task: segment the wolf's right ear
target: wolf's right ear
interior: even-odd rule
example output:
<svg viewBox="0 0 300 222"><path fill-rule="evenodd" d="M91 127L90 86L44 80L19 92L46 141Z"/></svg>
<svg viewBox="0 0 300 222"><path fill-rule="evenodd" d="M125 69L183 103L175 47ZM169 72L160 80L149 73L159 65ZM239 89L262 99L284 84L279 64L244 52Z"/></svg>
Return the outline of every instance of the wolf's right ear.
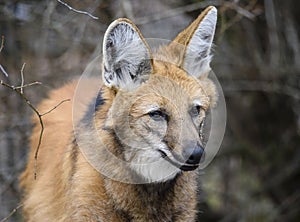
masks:
<svg viewBox="0 0 300 222"><path fill-rule="evenodd" d="M147 80L152 70L149 47L138 29L130 20L122 18L115 21L109 26L104 36L103 47L103 80L106 86L110 87L114 87L118 89L132 90L138 86L144 81Z"/></svg>
<svg viewBox="0 0 300 222"><path fill-rule="evenodd" d="M207 76L210 70L210 62L212 57L211 52L212 45L216 27L217 17L217 10L214 6L210 6L204 10L192 24L191 24L176 37L173 41L175 43L183 46L184 50L182 59L179 65L191 75L198 78Z"/></svg>

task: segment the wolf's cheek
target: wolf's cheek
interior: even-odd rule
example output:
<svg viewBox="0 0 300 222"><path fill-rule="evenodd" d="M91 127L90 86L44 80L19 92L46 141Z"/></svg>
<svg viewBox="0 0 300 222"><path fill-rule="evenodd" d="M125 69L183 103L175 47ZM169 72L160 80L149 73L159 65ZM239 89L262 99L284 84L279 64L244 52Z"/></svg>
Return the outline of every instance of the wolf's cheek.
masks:
<svg viewBox="0 0 300 222"><path fill-rule="evenodd" d="M147 116L143 116L131 122L130 126L132 131L134 131L134 135L135 135L149 141L149 142L154 140L159 141L160 141L165 137L167 130L167 122L165 121L156 121Z"/></svg>

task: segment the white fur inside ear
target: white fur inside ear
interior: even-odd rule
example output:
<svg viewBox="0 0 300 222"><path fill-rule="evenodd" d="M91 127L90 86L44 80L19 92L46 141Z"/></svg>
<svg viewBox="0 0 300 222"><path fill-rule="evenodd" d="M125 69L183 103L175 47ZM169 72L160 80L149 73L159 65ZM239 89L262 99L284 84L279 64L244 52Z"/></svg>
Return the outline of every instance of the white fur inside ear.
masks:
<svg viewBox="0 0 300 222"><path fill-rule="evenodd" d="M103 48L103 79L105 84L110 87L112 86L119 88L130 90L138 86L141 82L145 80L150 72L151 72L150 55L148 48L139 33L133 25L125 21L117 20L111 24L106 32L104 37Z"/></svg>
<svg viewBox="0 0 300 222"><path fill-rule="evenodd" d="M210 67L210 62L212 58L211 52L212 44L216 26L217 18L217 10L214 6L206 15L200 23L199 26L192 37L187 47L183 65L183 67L189 74L198 78L199 77L209 72L211 68Z"/></svg>

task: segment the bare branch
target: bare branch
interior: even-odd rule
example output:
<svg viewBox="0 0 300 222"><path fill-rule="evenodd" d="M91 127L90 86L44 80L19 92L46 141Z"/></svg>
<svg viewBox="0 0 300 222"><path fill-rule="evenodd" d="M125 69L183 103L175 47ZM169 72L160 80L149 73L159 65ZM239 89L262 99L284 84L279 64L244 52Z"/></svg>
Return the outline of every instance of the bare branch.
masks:
<svg viewBox="0 0 300 222"><path fill-rule="evenodd" d="M17 89L26 88L31 86L38 85L43 85L41 84L43 83L36 81L31 83L25 84L22 86L17 86L13 88Z"/></svg>
<svg viewBox="0 0 300 222"><path fill-rule="evenodd" d="M273 0L266 0L264 1L265 7L265 12L266 22L268 30L269 46L270 66L273 67L277 67L279 63L280 57L280 41L279 36L277 30L278 30L276 18L276 13L274 4Z"/></svg>
<svg viewBox="0 0 300 222"><path fill-rule="evenodd" d="M229 2L222 0L207 0L209 1L204 1L191 4L180 7L173 9L168 10L155 14L148 16L147 16L140 18L136 18L136 24L140 25L159 20L179 15L188 12L196 11L196 10L204 8L210 5L218 6L222 6L227 5L225 6L234 10L243 17L253 20L257 15L244 8L240 7L237 3L238 2Z"/></svg>
<svg viewBox="0 0 300 222"><path fill-rule="evenodd" d="M95 16L94 16L91 14L85 11L83 11L75 9L66 3L60 0L57 0L57 1L68 8L68 9L77 13L88 15L90 17L96 20L100 19L99 18Z"/></svg>
<svg viewBox="0 0 300 222"><path fill-rule="evenodd" d="M1 39L0 52L3 50L4 46L4 36L2 35Z"/></svg>
<svg viewBox="0 0 300 222"><path fill-rule="evenodd" d="M4 222L8 221L10 217L14 215L18 210L20 208L24 205L22 204L20 204L12 210L7 217L3 218L0 222Z"/></svg>
<svg viewBox="0 0 300 222"><path fill-rule="evenodd" d="M5 70L1 64L0 65L0 69L5 76L8 77L8 74Z"/></svg>
<svg viewBox="0 0 300 222"><path fill-rule="evenodd" d="M50 110L45 113L41 114L31 103L29 99L22 93L21 94L21 89L25 87L24 86L14 87L2 81L4 80L0 80L0 85L2 85L11 90L15 91L27 104L30 108L36 115L38 117L41 128L39 136L38 144L36 148L34 159L35 160L34 169L34 177L36 180L37 174L37 160L39 151L41 144L44 131L44 124L42 119L42 115L43 116L51 112L64 102L69 101L70 101L70 99L64 100L60 102L60 103Z"/></svg>
<svg viewBox="0 0 300 222"><path fill-rule="evenodd" d="M46 115L53 111L54 110L58 107L65 102L67 102L72 101L70 99L67 99L63 100L60 102L55 106L48 111L42 114L39 114L42 116Z"/></svg>
<svg viewBox="0 0 300 222"><path fill-rule="evenodd" d="M140 18L135 18L135 23L138 25L146 24L150 22L156 21L167 18L179 15L185 13L195 11L199 9L202 9L206 7L211 5L218 6L225 6L234 10L243 17L247 17L249 19L253 20L257 15L252 13L248 10L245 8L240 7L237 3L238 2L229 2L222 0L207 0L205 1L197 2L195 3L176 8L168 10L155 14L149 16L145 16Z"/></svg>
<svg viewBox="0 0 300 222"><path fill-rule="evenodd" d="M21 75L21 80L20 93L22 93L23 95L24 81L24 71L26 63L23 63L20 73Z"/></svg>
<svg viewBox="0 0 300 222"><path fill-rule="evenodd" d="M224 2L224 5L229 8L234 10L243 17L245 17L251 20L252 20L257 16L246 9L243 8L237 5L236 3L232 2Z"/></svg>
<svg viewBox="0 0 300 222"><path fill-rule="evenodd" d="M34 179L36 179L37 175L37 163L38 155L42 140L42 138L44 131L44 124L42 118L44 115L48 114L54 110L63 103L69 101L70 101L70 99L66 99L62 101L54 107L48 111L42 114L41 115L38 111L37 113L37 117L38 116L41 128L39 136L38 144L36 150L35 149L34 162Z"/></svg>
<svg viewBox="0 0 300 222"><path fill-rule="evenodd" d="M2 80L0 80L0 85L1 85L11 90L16 92L27 104L30 108L36 115L38 117L39 121L41 127L39 137L38 144L36 148L34 159L34 179L36 179L37 175L37 163L38 155L41 144L44 131L44 124L42 118L44 115L48 114L54 110L63 103L67 101L70 101L70 99L67 99L62 101L57 105L48 111L42 114L32 105L30 101L25 95L22 90L26 87L33 85L40 84L40 82L35 82L28 84L24 85L24 74L23 72L25 67L25 63L24 63L21 70L21 75L22 81L21 86L17 86L17 87L10 85L6 83Z"/></svg>
<svg viewBox="0 0 300 222"><path fill-rule="evenodd" d="M18 87L18 90L17 88L6 83L1 80L0 79L0 84L16 92L27 104L37 116L39 119L40 124L41 128L40 133L38 144L36 150L35 161L36 163L38 153L40 146L42 138L42 137L44 130L44 125L40 114L38 110L34 107L26 96L22 93L21 92L22 87ZM35 162L34 178L36 179L36 164Z"/></svg>
<svg viewBox="0 0 300 222"><path fill-rule="evenodd" d="M140 17L142 18L137 18L135 19L135 23L138 25L146 24L150 22L156 21L167 18L176 16L183 13L195 11L199 9L202 9L210 5L213 5L218 6L222 5L224 1L222 0L206 0L208 1L204 1L195 3L180 7L168 10L148 16Z"/></svg>
<svg viewBox="0 0 300 222"><path fill-rule="evenodd" d="M223 19L222 22L224 23L221 27L220 33L219 34L219 38L231 27L238 22L244 17L246 17L250 19L250 20L254 20L256 16L260 15L262 13L260 12L252 13L250 12L254 9L257 2L257 0L253 0L255 1L250 1L248 5L243 8L237 5L238 2L237 1L231 2L225 2L222 7L224 7L224 11L228 8L236 11L237 13L234 17L227 22L226 23L226 19Z"/></svg>
<svg viewBox="0 0 300 222"><path fill-rule="evenodd" d="M3 35L1 38L0 52L1 54L1 50L2 51L4 47L4 43L5 39ZM0 69L5 76L8 77L8 74L5 70L1 64L0 65Z"/></svg>

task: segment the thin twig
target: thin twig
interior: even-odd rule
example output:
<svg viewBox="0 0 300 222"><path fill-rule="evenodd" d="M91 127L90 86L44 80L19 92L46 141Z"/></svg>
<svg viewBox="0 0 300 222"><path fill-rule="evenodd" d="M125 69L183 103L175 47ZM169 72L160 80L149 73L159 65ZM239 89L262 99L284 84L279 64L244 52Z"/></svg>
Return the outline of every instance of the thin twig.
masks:
<svg viewBox="0 0 300 222"><path fill-rule="evenodd" d="M247 18L252 20L257 16L246 9L242 8L243 7L238 6L238 4L234 2L229 2L222 0L205 0L207 1L203 1L194 3L180 7L179 7L161 12L148 16L140 17L142 18L136 18L134 22L138 25L146 24L151 22L156 21L167 18L177 16L181 14L194 11L205 8L206 7L210 5L218 6L222 6L226 4L227 7L232 9L234 10L243 17L247 17Z"/></svg>
<svg viewBox="0 0 300 222"><path fill-rule="evenodd" d="M233 10L234 10L243 17L245 17L251 20L255 20L253 19L257 16L256 15L250 12L250 11L239 6L235 3L231 2L224 2L224 6L225 6Z"/></svg>
<svg viewBox="0 0 300 222"><path fill-rule="evenodd" d="M38 144L36 150L35 149L34 162L34 179L38 178L37 177L37 163L38 155L42 140L42 138L44 131L44 124L42 118L44 115L48 114L54 110L63 103L69 101L70 101L70 99L66 99L62 101L54 107L48 111L42 114L41 115L38 111L37 113L37 117L38 116L41 128L39 136Z"/></svg>
<svg viewBox="0 0 300 222"><path fill-rule="evenodd" d="M85 11L83 11L75 9L66 3L60 0L57 0L57 1L68 8L68 9L77 13L88 15L90 17L96 20L99 19L98 17L94 16L91 14Z"/></svg>
<svg viewBox="0 0 300 222"><path fill-rule="evenodd" d="M44 131L44 124L41 116L39 112L34 110L34 111L38 117L40 124L41 127L39 137L38 144L35 151L34 160L34 178L36 181L37 175L37 163L38 155L41 144Z"/></svg>
<svg viewBox="0 0 300 222"><path fill-rule="evenodd" d="M4 43L5 39L3 35L2 35L1 39L0 52L1 54L1 50L2 51L4 47ZM8 74L5 70L1 64L0 65L0 69L5 76L8 77Z"/></svg>
<svg viewBox="0 0 300 222"><path fill-rule="evenodd" d="M8 74L5 70L1 64L0 65L0 69L5 76L8 77Z"/></svg>
<svg viewBox="0 0 300 222"><path fill-rule="evenodd" d="M65 99L60 102L55 106L48 111L42 114L39 115L43 116L49 114L51 112L61 105L62 103L72 101L69 99Z"/></svg>
<svg viewBox="0 0 300 222"><path fill-rule="evenodd" d="M14 215L17 211L17 210L23 206L23 204L20 204L12 210L7 217L3 218L0 222L4 222L8 221L10 217Z"/></svg>
<svg viewBox="0 0 300 222"><path fill-rule="evenodd" d="M24 71L26 63L23 63L20 73L21 75L21 82L20 91L23 95L24 81Z"/></svg>
<svg viewBox="0 0 300 222"><path fill-rule="evenodd" d="M18 86L18 90L17 88L6 83L1 80L0 79L0 84L16 92L27 104L33 111L37 116L39 119L40 124L41 128L40 133L38 144L36 149L37 151L35 157L35 161L37 158L37 154L41 144L42 137L44 130L44 125L40 114L38 110L34 107L26 96L22 93L21 92L20 88ZM36 180L36 164L35 162L34 171L34 177Z"/></svg>
<svg viewBox="0 0 300 222"><path fill-rule="evenodd" d="M34 159L34 179L36 179L37 175L37 160L39 151L41 144L44 131L44 124L42 119L42 115L43 116L51 112L64 102L69 101L71 100L67 99L69 100L64 100L57 105L53 108L46 112L42 114L31 104L30 100L26 97L24 93L21 92L21 89L24 88L25 85L16 87L10 85L6 83L2 80L0 80L0 85L2 85L11 90L15 91L27 104L30 108L36 115L38 117L41 128L39 136L38 144L36 148Z"/></svg>
<svg viewBox="0 0 300 222"><path fill-rule="evenodd" d="M4 36L2 34L1 39L0 52L3 50L4 46Z"/></svg>
<svg viewBox="0 0 300 222"><path fill-rule="evenodd" d="M36 81L31 83L25 84L22 86L17 86L13 88L17 89L25 88L36 85L40 85L43 83Z"/></svg>
<svg viewBox="0 0 300 222"><path fill-rule="evenodd" d="M146 16L139 18L135 18L135 23L138 25L146 24L151 22L156 21L167 18L177 16L180 14L181 14L198 10L198 9L202 9L210 5L218 6L222 5L224 1L222 0L208 0L200 2L199 2L179 7L154 14L150 15L151 16Z"/></svg>
<svg viewBox="0 0 300 222"><path fill-rule="evenodd" d="M277 18L275 7L273 0L266 0L264 1L265 11L266 27L268 32L269 52L269 63L270 67L274 67L277 68L280 63L280 47L282 47L279 36L279 35L276 17Z"/></svg>
<svg viewBox="0 0 300 222"><path fill-rule="evenodd" d="M23 92L23 89L26 87L38 84L42 84L39 82L35 82L24 85L24 70L26 63L24 63L21 69L21 85L19 86L13 86L6 83L2 80L0 80L0 85L1 85L11 90L16 92L27 104L30 108L36 115L38 117L39 121L41 127L39 137L38 144L36 148L34 159L34 179L36 179L37 175L37 163L38 155L41 144L44 131L44 124L42 119L42 115L43 116L51 112L64 102L69 101L71 100L68 100L70 99L61 101L60 103L48 111L42 114L32 105L30 101Z"/></svg>
<svg viewBox="0 0 300 222"><path fill-rule="evenodd" d="M226 19L222 19L222 23L223 21L224 23L221 27L220 33L219 34L219 38L224 34L226 30L227 30L242 19L243 17L247 17L251 20L254 20L256 16L257 16L261 13L256 13L254 14L249 11L251 11L253 10L257 2L257 0L253 0L255 1L250 1L250 3L246 6L243 8L239 7L237 4L237 2L227 2L221 7L224 7L224 11L228 8L229 8L236 11L237 12L235 16L230 20L228 22L224 22L226 21Z"/></svg>

